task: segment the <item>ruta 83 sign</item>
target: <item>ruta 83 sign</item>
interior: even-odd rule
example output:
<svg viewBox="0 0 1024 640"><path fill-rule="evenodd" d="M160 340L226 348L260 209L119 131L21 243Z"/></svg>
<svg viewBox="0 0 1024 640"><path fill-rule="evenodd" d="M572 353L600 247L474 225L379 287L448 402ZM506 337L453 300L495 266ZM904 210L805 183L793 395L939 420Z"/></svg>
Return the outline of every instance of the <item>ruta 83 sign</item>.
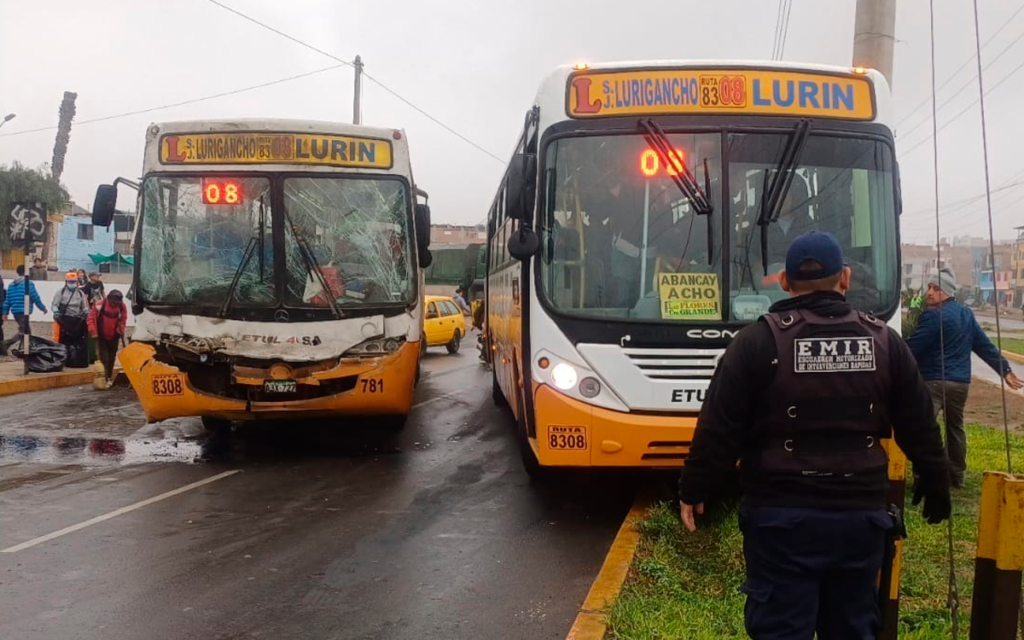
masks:
<svg viewBox="0 0 1024 640"><path fill-rule="evenodd" d="M46 206L42 203L24 203L14 203L9 216L9 235L12 242L20 243L29 242L45 242L46 222Z"/></svg>

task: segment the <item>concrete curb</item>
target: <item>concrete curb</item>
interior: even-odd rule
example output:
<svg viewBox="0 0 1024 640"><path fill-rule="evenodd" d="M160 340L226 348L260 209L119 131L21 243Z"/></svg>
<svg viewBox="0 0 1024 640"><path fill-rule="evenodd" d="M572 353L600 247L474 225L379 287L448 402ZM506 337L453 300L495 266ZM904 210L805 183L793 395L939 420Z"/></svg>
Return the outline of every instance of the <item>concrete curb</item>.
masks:
<svg viewBox="0 0 1024 640"><path fill-rule="evenodd" d="M30 392L88 384L92 383L95 374L91 368L80 372L52 374L36 374L14 379L0 381L0 397Z"/></svg>
<svg viewBox="0 0 1024 640"><path fill-rule="evenodd" d="M649 499L638 496L613 541L603 564L565 640L601 640L605 637L607 608L615 601L628 574L640 537L637 525L649 506Z"/></svg>

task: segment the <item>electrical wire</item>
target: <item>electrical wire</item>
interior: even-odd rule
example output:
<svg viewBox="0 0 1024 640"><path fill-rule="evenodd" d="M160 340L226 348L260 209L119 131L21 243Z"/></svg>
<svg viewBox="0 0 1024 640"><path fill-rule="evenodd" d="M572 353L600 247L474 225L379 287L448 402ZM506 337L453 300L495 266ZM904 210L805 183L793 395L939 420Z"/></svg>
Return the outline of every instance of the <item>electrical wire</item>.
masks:
<svg viewBox="0 0 1024 640"><path fill-rule="evenodd" d="M382 89L447 131L471 146L502 164L506 164L504 160L446 124L394 90L367 72L363 71L362 76L377 85ZM289 34L260 21L217 0L207 0L207 1L275 34L317 53L350 67L354 67L354 64Z"/></svg>
<svg viewBox="0 0 1024 640"><path fill-rule="evenodd" d="M788 36L789 22L792 9L792 0L788 0L786 13L782 30L779 52L778 53L778 60L783 60L786 43Z"/></svg>
<svg viewBox="0 0 1024 640"><path fill-rule="evenodd" d="M1024 68L1024 62L1022 62L990 88L982 93L980 97L969 104L963 109L936 129L936 132L943 130L970 110L975 105L983 102L983 96L991 93L1004 83L1011 77ZM928 136L901 153L899 157L901 159L905 157L929 140L931 136Z"/></svg>
<svg viewBox="0 0 1024 640"><path fill-rule="evenodd" d="M983 49L987 46L1004 30L1009 26L1012 22L1024 9L1024 3L1019 8L1004 21L1001 27L994 32L985 42L982 46ZM940 92L944 88L965 68L974 60L974 55L971 55L935 90ZM929 104L931 97L929 96L913 107L901 118L896 123L894 128L898 128L902 123L909 119L913 114ZM992 59L986 67L987 68L996 59ZM1010 46L1021 38L1017 37ZM971 79L973 83L974 76Z"/></svg>
<svg viewBox="0 0 1024 640"><path fill-rule="evenodd" d="M123 113L76 121L75 126L79 126L133 116L225 97L297 80L340 68L345 65L337 64L332 66L255 85L201 97L153 107L145 108ZM0 133L0 137L10 137L45 131L57 130L57 125L38 128L14 131L7 133Z"/></svg>
<svg viewBox="0 0 1024 640"><path fill-rule="evenodd" d="M783 8L785 0L778 0L777 7L777 12L775 29L773 35L773 47L771 57L773 61L777 59L776 55L778 50L778 46L779 36L782 22Z"/></svg>
<svg viewBox="0 0 1024 640"><path fill-rule="evenodd" d="M933 174L935 213L936 255L936 265L941 265L941 238L939 208L939 177L937 119L937 95L935 69L935 45L934 0L929 0L930 38L931 103L932 109ZM950 612L952 640L959 640L959 616L960 604L956 574L953 529L953 516L951 512L947 520L947 543L948 561L947 606ZM943 313L943 308L941 304L938 308L939 318L939 335L941 370L941 379L945 381L945 343ZM944 419L948 421L946 387L942 384L942 410ZM942 285L942 271L940 266L938 273L940 289Z"/></svg>

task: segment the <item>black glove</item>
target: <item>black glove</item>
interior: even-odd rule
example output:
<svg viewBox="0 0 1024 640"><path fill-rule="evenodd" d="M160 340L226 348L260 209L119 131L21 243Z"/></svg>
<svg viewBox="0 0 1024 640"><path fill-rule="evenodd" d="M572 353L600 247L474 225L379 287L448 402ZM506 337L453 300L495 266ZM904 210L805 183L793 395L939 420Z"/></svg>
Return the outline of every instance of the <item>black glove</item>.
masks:
<svg viewBox="0 0 1024 640"><path fill-rule="evenodd" d="M928 524L937 524L949 518L951 514L951 494L949 471L943 471L921 476L914 482L912 505L916 506L924 499L924 505L922 509L922 515Z"/></svg>

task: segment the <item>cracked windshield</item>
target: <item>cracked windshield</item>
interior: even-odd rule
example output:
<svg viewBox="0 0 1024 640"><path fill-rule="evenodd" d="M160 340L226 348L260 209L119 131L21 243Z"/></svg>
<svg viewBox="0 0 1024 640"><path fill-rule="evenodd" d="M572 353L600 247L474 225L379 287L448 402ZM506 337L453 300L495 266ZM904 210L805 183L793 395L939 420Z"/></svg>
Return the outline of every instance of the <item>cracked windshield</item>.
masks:
<svg viewBox="0 0 1024 640"><path fill-rule="evenodd" d="M552 305L561 311L579 315L645 320L720 320L721 241L720 218L716 213L702 214L673 180L673 174L684 173L666 163L639 134L560 139L547 146L544 179L546 213L542 220L542 290ZM719 207L721 155L720 134L670 134L666 137L672 152L686 164L700 190L705 190L705 165L710 189L706 195L716 211Z"/></svg>
<svg viewBox="0 0 1024 640"><path fill-rule="evenodd" d="M274 252L272 238L270 181L263 177L239 178L183 177L179 178L151 177L144 182L142 249L139 283L141 298L152 303L172 305L183 304L219 307L227 302L239 306L263 305L275 301Z"/></svg>
<svg viewBox="0 0 1024 640"><path fill-rule="evenodd" d="M328 307L331 299L337 304L395 303L409 302L413 289L409 244L408 201L405 185L397 180L307 177L285 179L284 186L286 220L284 237L288 268L286 275L286 305Z"/></svg>

